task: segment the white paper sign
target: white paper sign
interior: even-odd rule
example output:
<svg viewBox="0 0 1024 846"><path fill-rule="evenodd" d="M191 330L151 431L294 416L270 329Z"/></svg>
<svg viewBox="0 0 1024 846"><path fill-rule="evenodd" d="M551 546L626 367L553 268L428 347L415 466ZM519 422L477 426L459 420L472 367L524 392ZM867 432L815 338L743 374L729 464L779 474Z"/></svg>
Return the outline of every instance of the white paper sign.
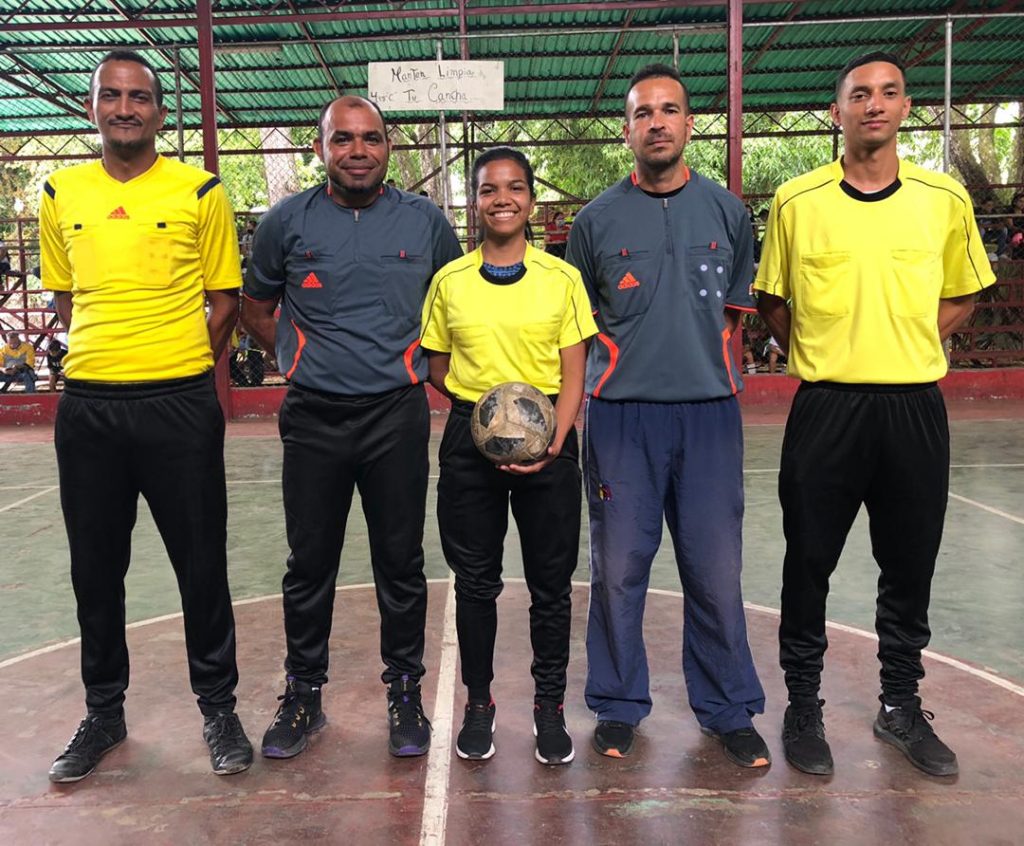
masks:
<svg viewBox="0 0 1024 846"><path fill-rule="evenodd" d="M383 112L408 111L483 111L504 109L504 64L500 61L420 61L416 62L376 62L368 64L368 97L379 105Z"/></svg>

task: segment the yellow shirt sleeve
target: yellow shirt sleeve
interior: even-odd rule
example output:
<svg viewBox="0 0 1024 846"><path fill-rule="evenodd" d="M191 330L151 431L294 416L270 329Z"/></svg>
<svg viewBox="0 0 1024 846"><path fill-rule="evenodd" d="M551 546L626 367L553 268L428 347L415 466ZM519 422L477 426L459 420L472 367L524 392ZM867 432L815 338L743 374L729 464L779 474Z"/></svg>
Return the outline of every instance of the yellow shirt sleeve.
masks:
<svg viewBox="0 0 1024 846"><path fill-rule="evenodd" d="M939 298L950 298L975 293L994 283L995 279L977 224L971 199L965 190L962 195L965 201L962 216L950 215L951 224L943 254L943 284Z"/></svg>
<svg viewBox="0 0 1024 846"><path fill-rule="evenodd" d="M55 291L72 291L72 272L67 250L58 221L54 189L48 180L44 186L40 201L39 230L41 277L43 288Z"/></svg>
<svg viewBox="0 0 1024 846"><path fill-rule="evenodd" d="M777 192L770 207L763 240L761 258L753 288L785 299L791 299L789 279L789 245L785 235L785 230L781 207L783 205Z"/></svg>
<svg viewBox="0 0 1024 846"><path fill-rule="evenodd" d="M441 268L433 277L423 308L421 346L428 350L444 353L451 353L451 340L447 322L447 308L442 278L445 274L445 268Z"/></svg>
<svg viewBox="0 0 1024 846"><path fill-rule="evenodd" d="M203 273L203 286L205 290L239 289L242 283L240 254L232 209L222 184L218 183L200 198L198 209L198 245Z"/></svg>
<svg viewBox="0 0 1024 846"><path fill-rule="evenodd" d="M569 300L563 316L559 339L559 348L565 348L581 342L597 334L598 330L593 317L589 299L579 271L573 267L572 275L572 284L569 294Z"/></svg>

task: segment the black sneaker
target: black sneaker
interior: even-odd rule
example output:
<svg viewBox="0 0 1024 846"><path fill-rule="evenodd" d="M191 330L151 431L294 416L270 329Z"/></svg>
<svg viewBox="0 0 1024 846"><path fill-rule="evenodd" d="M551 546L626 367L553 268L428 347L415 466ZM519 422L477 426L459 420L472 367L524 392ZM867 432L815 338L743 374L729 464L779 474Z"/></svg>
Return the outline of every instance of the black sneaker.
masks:
<svg viewBox="0 0 1024 846"><path fill-rule="evenodd" d="M321 687L312 686L289 676L284 694L278 698L281 703L272 722L264 734L262 742L262 753L264 757L281 759L293 757L303 751L308 743L308 736L320 730L327 722L321 708Z"/></svg>
<svg viewBox="0 0 1024 846"><path fill-rule="evenodd" d="M400 680L393 682L388 693L389 751L392 755L399 757L411 757L424 755L430 749L431 733L430 723L423 713L420 687L418 683L403 675Z"/></svg>
<svg viewBox="0 0 1024 846"><path fill-rule="evenodd" d="M736 765L747 768L755 768L766 767L771 764L771 756L766 744L754 727L750 726L723 733L719 733L707 728L701 728L702 733L718 740L722 743L726 757Z"/></svg>
<svg viewBox="0 0 1024 846"><path fill-rule="evenodd" d="M541 763L554 765L567 764L574 759L574 749L571 737L567 731L564 716L563 704L547 700L541 700L534 704L534 732L536 739L535 757Z"/></svg>
<svg viewBox="0 0 1024 846"><path fill-rule="evenodd" d="M790 704L785 713L782 737L786 760L795 768L805 773L816 775L831 775L834 771L833 758L825 736L822 707L826 702L819 700L811 705L800 705Z"/></svg>
<svg viewBox="0 0 1024 846"><path fill-rule="evenodd" d="M211 765L214 773L218 775L229 775L244 771L251 766L253 758L253 749L236 714L232 713L223 713L204 717L203 738L209 747Z"/></svg>
<svg viewBox="0 0 1024 846"><path fill-rule="evenodd" d="M92 773L100 760L104 755L124 741L127 735L124 717L107 720L96 714L89 714L81 723L61 754L55 760L48 773L49 781L57 783L77 782Z"/></svg>
<svg viewBox="0 0 1024 846"><path fill-rule="evenodd" d="M633 747L635 736L635 726L617 721L599 720L595 729L592 740L594 748L603 755L618 758L623 758L629 755Z"/></svg>
<svg viewBox="0 0 1024 846"><path fill-rule="evenodd" d="M468 702L465 707L464 721L456 742L456 753L461 759L486 760L494 755L493 733L495 728L496 707L493 698L487 705L482 702Z"/></svg>
<svg viewBox="0 0 1024 846"><path fill-rule="evenodd" d="M925 773L937 776L949 776L958 774L958 764L956 756L936 735L930 724L935 714L920 707L920 701L916 696L913 701L887 712L883 704L872 728L876 737L902 751L910 762Z"/></svg>

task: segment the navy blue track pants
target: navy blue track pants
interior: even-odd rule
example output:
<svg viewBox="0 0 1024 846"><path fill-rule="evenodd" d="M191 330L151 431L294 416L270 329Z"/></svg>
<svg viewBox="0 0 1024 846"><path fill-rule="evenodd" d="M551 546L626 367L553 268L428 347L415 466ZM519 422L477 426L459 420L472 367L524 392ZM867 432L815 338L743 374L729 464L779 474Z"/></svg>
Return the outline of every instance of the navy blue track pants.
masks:
<svg viewBox="0 0 1024 846"><path fill-rule="evenodd" d="M702 726L721 733L751 725L751 715L763 712L764 694L750 655L740 586L743 501L742 461L743 457L742 425L737 399L733 398L695 403L611 402L589 398L586 411L584 465L590 520L592 591L587 635L588 667L586 702L599 718L636 725L651 712L652 703L643 633L643 615L652 561L661 543L663 520L668 523L684 594L682 663L690 705Z"/></svg>

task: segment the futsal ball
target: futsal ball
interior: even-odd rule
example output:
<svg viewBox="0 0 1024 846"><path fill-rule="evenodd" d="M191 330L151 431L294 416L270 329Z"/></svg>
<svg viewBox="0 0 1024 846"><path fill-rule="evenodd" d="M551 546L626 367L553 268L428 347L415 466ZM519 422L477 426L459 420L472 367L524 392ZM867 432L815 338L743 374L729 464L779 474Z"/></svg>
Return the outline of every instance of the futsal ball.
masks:
<svg viewBox="0 0 1024 846"><path fill-rule="evenodd" d="M506 382L492 388L480 397L473 410L471 421L471 433L475 444L485 457L497 465L526 464L541 458L554 440L556 425L555 409L547 396L531 385L520 382Z"/></svg>

